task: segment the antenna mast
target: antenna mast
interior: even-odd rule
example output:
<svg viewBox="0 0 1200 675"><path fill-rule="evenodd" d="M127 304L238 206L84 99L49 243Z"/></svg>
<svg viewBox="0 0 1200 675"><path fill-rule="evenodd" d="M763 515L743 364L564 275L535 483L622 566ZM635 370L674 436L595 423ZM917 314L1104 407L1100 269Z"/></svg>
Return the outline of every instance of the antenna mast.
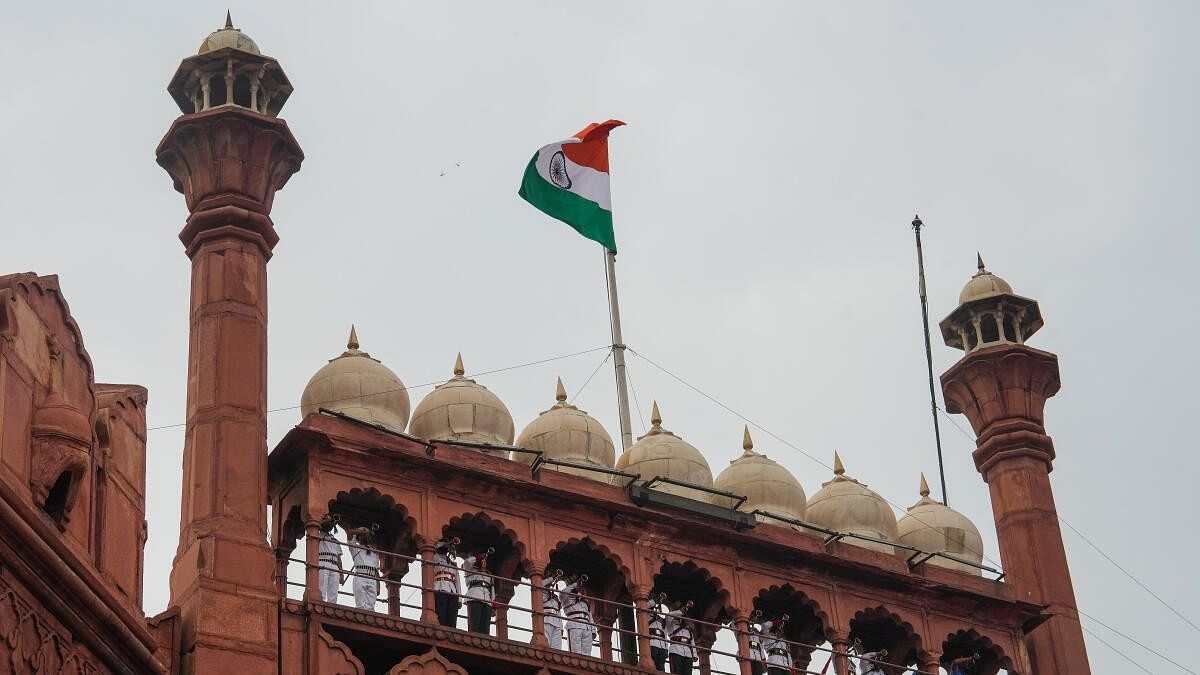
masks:
<svg viewBox="0 0 1200 675"><path fill-rule="evenodd" d="M948 505L942 447L940 432L936 394L932 359L927 297L921 238L921 228L924 224L918 216L914 216L912 224L915 236L919 278L919 293L922 315L922 326L924 334L925 350L928 373L928 379L938 464L942 501L943 505Z"/></svg>

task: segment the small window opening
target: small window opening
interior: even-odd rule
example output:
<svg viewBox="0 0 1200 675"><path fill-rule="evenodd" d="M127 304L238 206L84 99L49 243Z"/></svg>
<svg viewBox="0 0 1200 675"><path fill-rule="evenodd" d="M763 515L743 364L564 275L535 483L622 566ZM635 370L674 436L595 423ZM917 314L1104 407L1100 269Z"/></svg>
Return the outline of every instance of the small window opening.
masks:
<svg viewBox="0 0 1200 675"><path fill-rule="evenodd" d="M999 333L997 321L994 315L985 315L981 323L982 342L987 343L991 343L999 341Z"/></svg>
<svg viewBox="0 0 1200 675"><path fill-rule="evenodd" d="M1005 314L1003 322L1004 334L1006 339L1012 342L1018 342L1014 321L1011 315Z"/></svg>
<svg viewBox="0 0 1200 675"><path fill-rule="evenodd" d="M72 482L72 474L68 471L63 471L50 490L43 505L43 510L55 521L62 524L66 513L67 502Z"/></svg>
<svg viewBox="0 0 1200 675"><path fill-rule="evenodd" d="M213 75L209 81L209 89L210 87L209 99L210 107L214 107L226 104L226 85L224 75Z"/></svg>
<svg viewBox="0 0 1200 675"><path fill-rule="evenodd" d="M234 103L245 108L249 108L251 103L250 82L249 78L245 75L239 75L234 79L233 95Z"/></svg>
<svg viewBox="0 0 1200 675"><path fill-rule="evenodd" d="M968 351L975 349L978 343L977 334L972 325L968 330L967 333Z"/></svg>

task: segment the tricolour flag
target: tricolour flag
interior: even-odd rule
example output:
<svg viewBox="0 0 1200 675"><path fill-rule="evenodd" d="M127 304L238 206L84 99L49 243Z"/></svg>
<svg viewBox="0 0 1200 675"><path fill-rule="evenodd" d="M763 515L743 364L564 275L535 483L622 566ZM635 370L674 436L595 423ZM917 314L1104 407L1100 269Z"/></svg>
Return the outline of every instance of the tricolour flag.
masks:
<svg viewBox="0 0 1200 675"><path fill-rule="evenodd" d="M624 125L621 121L609 120L603 123L593 123L569 139L542 147L530 160L523 177L519 195L542 212L569 225L585 237L599 243L612 252L616 252L611 210L607 137L613 128Z"/></svg>

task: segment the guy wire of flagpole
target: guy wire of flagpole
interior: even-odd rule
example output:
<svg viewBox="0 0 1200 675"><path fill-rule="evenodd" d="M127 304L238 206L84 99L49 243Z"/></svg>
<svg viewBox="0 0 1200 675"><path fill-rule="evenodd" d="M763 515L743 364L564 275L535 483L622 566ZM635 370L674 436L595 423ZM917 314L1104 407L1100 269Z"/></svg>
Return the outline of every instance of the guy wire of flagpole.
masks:
<svg viewBox="0 0 1200 675"><path fill-rule="evenodd" d="M606 264L606 278L608 290L610 321L612 336L612 350L617 391L622 450L627 450L632 444L632 436L628 395L625 356L626 346L623 341L621 329L615 272L615 252L602 247L604 252Z"/></svg>
<svg viewBox="0 0 1200 675"><path fill-rule="evenodd" d="M922 315L922 323L924 334L925 351L928 371L928 379L938 464L941 488L942 504L948 505L942 447L938 416L938 408L935 390L934 375L932 359L927 297L923 259L923 255L920 230L923 225L919 215L915 215L912 224L915 236L919 277L919 293Z"/></svg>

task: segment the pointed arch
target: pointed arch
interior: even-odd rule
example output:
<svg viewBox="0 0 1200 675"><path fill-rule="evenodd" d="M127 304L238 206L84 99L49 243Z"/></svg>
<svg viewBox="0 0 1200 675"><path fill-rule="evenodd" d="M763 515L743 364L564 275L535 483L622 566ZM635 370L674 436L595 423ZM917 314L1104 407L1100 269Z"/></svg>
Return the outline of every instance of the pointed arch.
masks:
<svg viewBox="0 0 1200 675"><path fill-rule="evenodd" d="M850 621L849 639L861 641L864 651L874 651L885 648L888 652L887 657L881 660L893 665L898 674L904 666L917 663L918 657L923 649L922 638L915 630L912 624L882 605L860 609Z"/></svg>
<svg viewBox="0 0 1200 675"><path fill-rule="evenodd" d="M941 662L945 668L955 659L978 654L974 672L978 675L994 675L1003 668L1014 675L1012 658L1004 653L1003 649L989 638L972 629L963 629L947 635L941 646L942 650Z"/></svg>

